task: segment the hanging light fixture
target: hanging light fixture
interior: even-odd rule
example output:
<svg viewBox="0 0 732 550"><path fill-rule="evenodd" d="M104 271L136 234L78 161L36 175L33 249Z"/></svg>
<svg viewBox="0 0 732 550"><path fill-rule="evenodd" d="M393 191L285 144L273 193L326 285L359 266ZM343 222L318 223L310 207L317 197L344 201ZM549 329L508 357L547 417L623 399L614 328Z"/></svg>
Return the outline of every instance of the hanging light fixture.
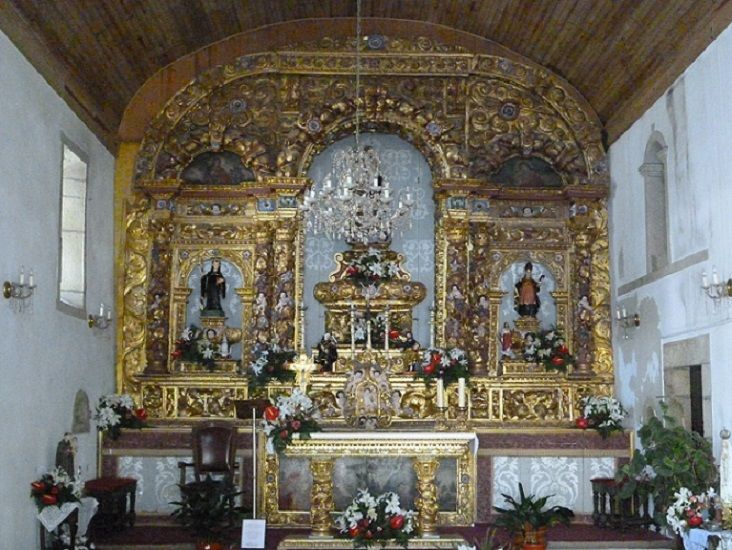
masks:
<svg viewBox="0 0 732 550"><path fill-rule="evenodd" d="M408 187L395 193L381 172L378 154L371 146L359 144L360 118L359 97L360 93L361 1L357 0L356 36L355 115L355 147L339 151L334 154L331 172L325 177L317 191L314 185L305 195L301 209L305 213L306 228L316 234L323 234L332 239L344 239L348 242L366 244L388 242L396 232L401 232L411 225L411 208L414 204L413 195Z"/></svg>

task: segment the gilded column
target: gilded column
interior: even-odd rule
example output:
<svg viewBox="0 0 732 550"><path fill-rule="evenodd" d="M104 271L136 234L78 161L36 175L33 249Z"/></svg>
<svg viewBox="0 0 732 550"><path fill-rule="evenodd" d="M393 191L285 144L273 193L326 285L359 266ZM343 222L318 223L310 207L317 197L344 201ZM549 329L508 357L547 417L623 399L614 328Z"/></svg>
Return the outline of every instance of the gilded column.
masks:
<svg viewBox="0 0 732 550"><path fill-rule="evenodd" d="M449 227L445 229L445 254L443 266L445 273L444 306L444 341L442 342L445 347L458 347L464 349L471 349L471 339L469 308L469 297L471 293L469 288L470 264L468 230L463 211L455 214L457 219L453 219L453 214L449 213L450 219Z"/></svg>
<svg viewBox="0 0 732 550"><path fill-rule="evenodd" d="M273 255L274 273L272 293L273 306L272 315L272 335L284 349L296 349L295 335L296 289L296 256L298 231L294 220L283 220L274 232Z"/></svg>
<svg viewBox="0 0 732 550"><path fill-rule="evenodd" d="M272 232L266 224L262 224L256 231L254 260L253 283L255 295L252 314L253 322L253 328L252 341L262 340L270 341L272 336L271 325L271 314L274 306L271 286L273 266L272 254Z"/></svg>
<svg viewBox="0 0 732 550"><path fill-rule="evenodd" d="M417 528L422 536L430 537L436 535L438 508L435 477L440 462L436 458L430 457L418 457L414 459L414 468L417 479L417 489L419 494L415 500L415 506L418 512Z"/></svg>
<svg viewBox="0 0 732 550"><path fill-rule="evenodd" d="M312 535L319 537L330 537L332 524L330 514L334 507L332 477L334 463L332 459L315 457L310 461L310 465L313 481L311 497L311 513Z"/></svg>

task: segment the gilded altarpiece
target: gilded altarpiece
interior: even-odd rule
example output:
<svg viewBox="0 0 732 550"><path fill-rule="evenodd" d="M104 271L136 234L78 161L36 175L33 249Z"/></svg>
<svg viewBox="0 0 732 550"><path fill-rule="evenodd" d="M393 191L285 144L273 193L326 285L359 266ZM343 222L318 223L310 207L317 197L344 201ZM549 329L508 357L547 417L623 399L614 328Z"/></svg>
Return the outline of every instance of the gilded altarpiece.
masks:
<svg viewBox="0 0 732 550"><path fill-rule="evenodd" d="M358 103L365 130L399 134L417 147L431 167L436 204L434 329L436 345L467 349L473 364L467 419L475 425L568 426L584 394L612 393L607 216L607 167L598 120L581 97L550 71L515 58L475 54L427 39L393 39L362 47L363 86ZM233 401L248 397L246 370L257 341L275 341L298 350L302 344L302 311L314 298L303 294L303 228L298 206L302 192L313 184L304 176L313 158L329 144L353 132L356 106L353 84L354 58L352 41L336 39L241 57L236 63L210 70L179 91L150 125L136 159L133 197L126 206L124 266L120 266L122 322L119 338L118 386L138 396L154 418L234 417ZM533 262L552 284L542 298L552 305L549 321L562 328L577 364L566 373L549 372L502 349L500 336L517 266ZM176 344L187 324L186 313L198 291L190 285L191 272L218 259L241 275L241 285L230 289L240 301L236 321L226 334L241 358L216 360L211 371L175 358ZM436 420L433 391L401 370L390 378L401 399L395 424ZM333 408L346 374L313 375L310 383L324 410ZM447 418L456 418L456 395L448 394ZM263 391L272 396L287 389L274 383ZM340 422L336 411L328 421Z"/></svg>

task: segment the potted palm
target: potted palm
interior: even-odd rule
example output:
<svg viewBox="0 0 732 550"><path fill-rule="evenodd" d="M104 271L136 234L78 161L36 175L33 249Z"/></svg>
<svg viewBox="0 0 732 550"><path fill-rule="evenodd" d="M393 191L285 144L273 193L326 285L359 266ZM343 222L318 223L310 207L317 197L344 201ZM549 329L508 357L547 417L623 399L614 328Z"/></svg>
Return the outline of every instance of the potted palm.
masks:
<svg viewBox="0 0 732 550"><path fill-rule="evenodd" d="M224 531L229 526L233 525L234 520L239 516L239 510L234 505L234 499L238 494L229 480L214 480L209 476L203 481L180 485L181 495L181 501L171 503L178 507L170 514L186 528L193 532L197 539L197 550L223 550Z"/></svg>
<svg viewBox="0 0 732 550"><path fill-rule="evenodd" d="M519 500L514 499L511 495L501 494L510 507L504 508L495 506L494 509L500 514L494 524L508 530L513 537L514 546L527 550L544 550L546 546L546 534L548 527L559 524L568 525L575 514L569 508L562 506L546 507L546 503L552 495L537 498L533 495L526 495L523 486L519 482Z"/></svg>

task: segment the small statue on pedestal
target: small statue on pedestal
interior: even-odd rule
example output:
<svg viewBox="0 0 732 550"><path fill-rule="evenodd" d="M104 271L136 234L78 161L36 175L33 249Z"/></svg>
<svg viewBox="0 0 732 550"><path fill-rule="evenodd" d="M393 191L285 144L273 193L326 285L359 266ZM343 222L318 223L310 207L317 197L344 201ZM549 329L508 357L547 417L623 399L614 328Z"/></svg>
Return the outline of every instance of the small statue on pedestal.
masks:
<svg viewBox="0 0 732 550"><path fill-rule="evenodd" d="M516 311L522 316L536 317L541 304L539 297L540 288L540 284L544 278L543 274L538 281L534 280L532 276L533 267L531 262L527 262L524 267L524 274L521 280L515 286L514 299Z"/></svg>
<svg viewBox="0 0 732 550"><path fill-rule="evenodd" d="M225 279L221 271L221 261L217 258L213 258L209 272L201 276L201 289L200 287L202 309L201 316L208 316L223 317L224 313L221 301L226 296L226 284Z"/></svg>
<svg viewBox="0 0 732 550"><path fill-rule="evenodd" d="M321 366L321 372L333 372L335 361L338 359L337 342L334 336L329 332L325 332L317 346L318 353L315 362Z"/></svg>

